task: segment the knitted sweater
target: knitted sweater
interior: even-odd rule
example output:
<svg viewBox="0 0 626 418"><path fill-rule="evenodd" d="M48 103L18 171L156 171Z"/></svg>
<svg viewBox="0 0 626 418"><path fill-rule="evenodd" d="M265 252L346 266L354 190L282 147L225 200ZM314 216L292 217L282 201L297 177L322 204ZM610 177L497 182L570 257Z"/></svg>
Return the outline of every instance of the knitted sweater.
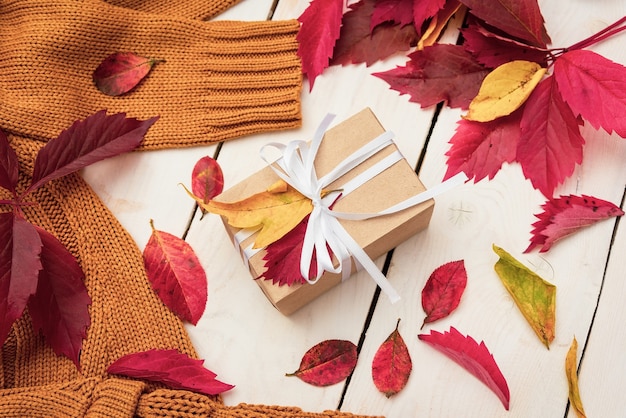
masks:
<svg viewBox="0 0 626 418"><path fill-rule="evenodd" d="M20 160L20 188L29 184L37 150L73 122L103 109L143 119L158 115L160 119L149 131L140 149L158 149L205 144L274 129L294 128L300 125L301 68L296 52L297 21L263 22L202 22L233 4L238 0L109 0L109 4L98 0L1 0L0 13L0 127L7 135ZM288 417L349 416L340 412L306 413L297 408L256 405L224 406L222 399L108 375L105 369L120 356L150 349L176 349L191 356L198 357L180 320L162 304L147 282L141 254L135 243L79 175L73 174L47 184L30 196L37 204L23 208L27 219L54 234L77 259L85 274L85 283L92 301L90 308L91 323L80 355L80 371L68 358L56 356L40 335L34 332L27 312L16 321L0 353L0 417L119 417L142 416ZM107 55L128 50L143 56L164 59L166 64L158 65L136 90L119 98L100 94L91 81L91 73Z"/></svg>

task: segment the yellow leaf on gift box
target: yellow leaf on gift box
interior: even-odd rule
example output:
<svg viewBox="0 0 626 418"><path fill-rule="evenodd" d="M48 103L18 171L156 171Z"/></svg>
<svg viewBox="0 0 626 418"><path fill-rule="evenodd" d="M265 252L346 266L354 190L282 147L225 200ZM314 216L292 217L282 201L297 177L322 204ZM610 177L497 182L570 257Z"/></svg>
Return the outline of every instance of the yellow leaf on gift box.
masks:
<svg viewBox="0 0 626 418"><path fill-rule="evenodd" d="M494 267L496 272L507 290L526 319L540 339L548 349L555 336L555 318L556 286L549 283L530 270L501 248L493 244L493 249L500 258Z"/></svg>
<svg viewBox="0 0 626 418"><path fill-rule="evenodd" d="M523 104L541 80L547 69L534 62L519 60L503 64L496 68L485 77L478 93L469 106L469 110L464 119L482 122L487 122L510 114Z"/></svg>
<svg viewBox="0 0 626 418"><path fill-rule="evenodd" d="M569 399L576 413L579 418L586 418L581 398L579 392L577 370L577 349L578 345L575 336L566 357L565 366L569 389Z"/></svg>

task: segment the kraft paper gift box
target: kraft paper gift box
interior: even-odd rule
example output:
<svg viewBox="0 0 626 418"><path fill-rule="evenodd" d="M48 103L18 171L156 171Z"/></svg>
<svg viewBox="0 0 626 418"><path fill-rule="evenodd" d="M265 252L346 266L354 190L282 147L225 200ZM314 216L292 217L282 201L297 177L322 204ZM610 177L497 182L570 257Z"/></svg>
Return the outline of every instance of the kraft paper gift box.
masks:
<svg viewBox="0 0 626 418"><path fill-rule="evenodd" d="M339 220L345 229L373 260L389 251L413 235L427 227L433 211L435 201L431 199L397 213L364 220ZM392 166L368 181L351 193L336 202L332 209L341 212L378 212L426 190L413 169L403 157ZM365 109L334 127L325 133L315 160L315 166L318 177L325 175L345 158L385 131L370 109ZM326 273L314 284L298 284L291 286L280 286L262 278L255 281L273 305L283 314L289 315L341 282L341 274ZM218 196L216 200L226 202L238 201L265 190L279 179L269 166L260 171ZM398 150L393 144L388 146L331 184L328 189L335 190L388 155ZM263 258L266 252L262 249L247 261L252 278L258 278L265 270ZM240 230L227 225L226 219L222 217L228 233L236 246L235 234ZM251 237L241 242L239 250L251 246L255 237ZM356 269L352 262L352 273Z"/></svg>

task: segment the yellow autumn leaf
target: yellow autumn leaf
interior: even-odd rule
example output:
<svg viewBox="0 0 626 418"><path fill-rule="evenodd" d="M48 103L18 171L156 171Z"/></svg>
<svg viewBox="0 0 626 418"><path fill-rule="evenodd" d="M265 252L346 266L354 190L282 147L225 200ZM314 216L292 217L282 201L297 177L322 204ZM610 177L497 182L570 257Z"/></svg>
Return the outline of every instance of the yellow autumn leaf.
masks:
<svg viewBox="0 0 626 418"><path fill-rule="evenodd" d="M493 250L500 258L494 268L500 279L522 313L537 335L548 349L555 336L555 320L556 286L549 283L530 270L501 248L493 244Z"/></svg>
<svg viewBox="0 0 626 418"><path fill-rule="evenodd" d="M498 66L485 77L477 95L470 104L468 113L464 118L471 121L487 122L510 114L521 106L539 83L547 70L535 62L516 60Z"/></svg>
<svg viewBox="0 0 626 418"><path fill-rule="evenodd" d="M575 336L566 357L565 366L569 389L569 399L576 413L579 418L586 418L581 398L579 392L577 370L577 351L578 345Z"/></svg>
<svg viewBox="0 0 626 418"><path fill-rule="evenodd" d="M453 15L461 8L462 4L457 1L446 2L446 6L442 9L434 16L432 18L428 26L424 32L417 45L417 50L422 50L427 46L433 46L438 39Z"/></svg>

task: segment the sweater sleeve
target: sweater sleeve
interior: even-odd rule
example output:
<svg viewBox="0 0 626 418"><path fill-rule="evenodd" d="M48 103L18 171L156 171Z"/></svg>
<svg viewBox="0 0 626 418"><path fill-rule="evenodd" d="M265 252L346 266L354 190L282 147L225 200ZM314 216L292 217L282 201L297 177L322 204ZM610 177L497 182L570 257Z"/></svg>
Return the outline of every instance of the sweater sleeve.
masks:
<svg viewBox="0 0 626 418"><path fill-rule="evenodd" d="M106 108L110 113L124 112L133 117L144 119L159 115L159 119L144 141L143 149L153 149L199 145L269 130L293 128L300 125L301 71L296 38L299 25L296 20L249 22L222 21L208 22L140 11L116 6L97 0L8 0L0 3L0 104L0 127L14 133L46 140L55 137L74 121ZM110 97L98 91L92 80L93 72L104 58L114 52L130 51L142 56L162 60L134 90L122 96Z"/></svg>

